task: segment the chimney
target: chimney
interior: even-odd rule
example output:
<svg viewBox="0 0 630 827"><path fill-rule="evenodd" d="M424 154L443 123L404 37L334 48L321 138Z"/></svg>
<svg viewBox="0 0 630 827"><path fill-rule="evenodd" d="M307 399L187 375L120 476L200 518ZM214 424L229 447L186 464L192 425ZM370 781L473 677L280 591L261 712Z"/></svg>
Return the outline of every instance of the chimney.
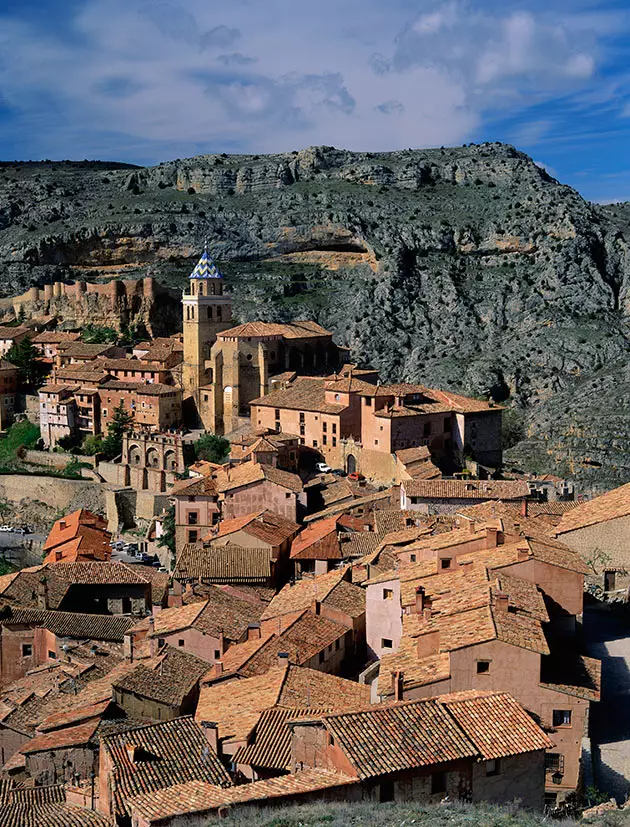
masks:
<svg viewBox="0 0 630 827"><path fill-rule="evenodd" d="M521 517L528 517L528 502L527 498L523 498L521 505L520 513Z"/></svg>
<svg viewBox="0 0 630 827"><path fill-rule="evenodd" d="M517 561L522 562L529 560L530 556L529 549L530 548L521 546L517 548Z"/></svg>
<svg viewBox="0 0 630 827"><path fill-rule="evenodd" d="M66 523L65 519L60 519L59 522L59 526L60 530L64 530L66 527Z"/></svg>
<svg viewBox="0 0 630 827"><path fill-rule="evenodd" d="M507 613L509 604L509 598L508 594L501 592L496 592L494 596L494 605L497 611Z"/></svg>
<svg viewBox="0 0 630 827"><path fill-rule="evenodd" d="M37 589L37 598L38 608L48 610L49 608L49 597L47 579L44 574L39 581Z"/></svg>
<svg viewBox="0 0 630 827"><path fill-rule="evenodd" d="M202 720L201 725L203 729L205 737L210 747L215 754L218 754L218 727L216 722L206 720Z"/></svg>
<svg viewBox="0 0 630 827"><path fill-rule="evenodd" d="M262 638L261 637L261 627L260 623L254 623L248 625L247 634L247 639L248 641Z"/></svg>
<svg viewBox="0 0 630 827"><path fill-rule="evenodd" d="M424 621L427 622L432 618L433 614L432 609L430 605L426 605L422 612L423 618Z"/></svg>
<svg viewBox="0 0 630 827"><path fill-rule="evenodd" d="M415 592L415 614L422 614L424 610L425 606L425 590L423 586L417 586Z"/></svg>
<svg viewBox="0 0 630 827"><path fill-rule="evenodd" d="M392 673L392 688L394 697L394 701L403 701L404 672L399 670Z"/></svg>
<svg viewBox="0 0 630 827"><path fill-rule="evenodd" d="M277 656L277 662L279 666L289 665L289 652L279 652Z"/></svg>
<svg viewBox="0 0 630 827"><path fill-rule="evenodd" d="M484 549L492 549L497 547L498 543L498 527L491 527L487 526L486 529L486 533L484 545Z"/></svg>
<svg viewBox="0 0 630 827"><path fill-rule="evenodd" d="M470 519L468 521L468 531L470 534L474 534L476 529L475 523L474 520Z"/></svg>
<svg viewBox="0 0 630 827"><path fill-rule="evenodd" d="M439 653L440 645L440 634L439 629L419 636L417 639L417 656L419 659Z"/></svg>
<svg viewBox="0 0 630 827"><path fill-rule="evenodd" d="M321 603L318 599L314 599L311 604L311 611L316 615L320 615L321 613Z"/></svg>
<svg viewBox="0 0 630 827"><path fill-rule="evenodd" d="M148 617L148 627L149 625L147 636L149 640L149 651L150 657L154 657L158 654L159 646L159 641L155 634L155 620L153 616Z"/></svg>
<svg viewBox="0 0 630 827"><path fill-rule="evenodd" d="M128 759L131 763L135 763L137 746L130 743L126 743L125 746L127 754Z"/></svg>

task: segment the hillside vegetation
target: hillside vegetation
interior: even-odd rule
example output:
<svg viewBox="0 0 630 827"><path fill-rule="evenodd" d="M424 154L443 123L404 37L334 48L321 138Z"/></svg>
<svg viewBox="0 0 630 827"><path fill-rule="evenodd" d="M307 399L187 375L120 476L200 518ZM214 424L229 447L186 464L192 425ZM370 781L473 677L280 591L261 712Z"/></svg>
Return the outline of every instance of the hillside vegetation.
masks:
<svg viewBox="0 0 630 827"><path fill-rule="evenodd" d="M262 810L256 813L245 810L228 815L222 822L226 827L324 827L419 827L539 827L543 824L564 827L574 827L579 823L569 819L555 820L543 815L529 813L514 807L495 807L487 805L468 805L453 803L447 805L381 804L367 804L321 804ZM626 811L612 811L584 822L595 827L628 827L630 820Z"/></svg>
<svg viewBox="0 0 630 827"><path fill-rule="evenodd" d="M57 278L137 277L150 268L158 279L181 288L205 238L224 270L235 298L236 317L275 320L314 317L352 348L353 358L378 366L384 379L406 379L488 396L523 411L519 429L510 429L516 444L507 454L512 465L574 476L587 486L606 487L630 480L630 369L628 329L630 310L630 205L603 207L586 203L576 191L555 181L528 157L507 145L488 144L458 148L357 154L323 146L274 156L201 156L144 169L68 163L0 166L0 288L6 295Z"/></svg>

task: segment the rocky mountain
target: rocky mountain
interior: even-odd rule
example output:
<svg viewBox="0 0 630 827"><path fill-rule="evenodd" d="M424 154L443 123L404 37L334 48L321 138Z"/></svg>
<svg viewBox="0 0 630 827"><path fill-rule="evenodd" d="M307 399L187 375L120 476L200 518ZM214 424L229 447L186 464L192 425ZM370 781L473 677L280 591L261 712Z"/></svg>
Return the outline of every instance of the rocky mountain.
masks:
<svg viewBox="0 0 630 827"><path fill-rule="evenodd" d="M323 146L274 156L200 156L147 168L85 163L4 164L0 166L0 287L6 295L59 278L96 280L119 275L132 278L150 273L170 286L182 286L204 239L228 276L238 317L272 320L312 317L331 328L351 348L357 360L374 364L387 379L407 379L491 396L510 407L508 462L515 467L573 475L586 486L605 487L630 480L630 205L601 206L590 204L510 145L484 144L457 148L358 154Z"/></svg>

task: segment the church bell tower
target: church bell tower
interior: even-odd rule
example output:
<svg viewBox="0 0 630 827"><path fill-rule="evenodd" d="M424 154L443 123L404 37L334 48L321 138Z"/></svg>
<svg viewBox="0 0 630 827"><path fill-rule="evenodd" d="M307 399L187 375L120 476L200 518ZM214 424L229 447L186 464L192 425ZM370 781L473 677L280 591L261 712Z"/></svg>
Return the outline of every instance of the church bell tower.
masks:
<svg viewBox="0 0 630 827"><path fill-rule="evenodd" d="M188 290L183 292L183 322L184 356L182 378L184 397L193 397L195 406L199 411L200 389L212 380L205 365L210 356L210 350L215 341L218 333L232 327L231 298L224 294L224 285L222 276L209 254L206 245L202 254L190 276Z"/></svg>

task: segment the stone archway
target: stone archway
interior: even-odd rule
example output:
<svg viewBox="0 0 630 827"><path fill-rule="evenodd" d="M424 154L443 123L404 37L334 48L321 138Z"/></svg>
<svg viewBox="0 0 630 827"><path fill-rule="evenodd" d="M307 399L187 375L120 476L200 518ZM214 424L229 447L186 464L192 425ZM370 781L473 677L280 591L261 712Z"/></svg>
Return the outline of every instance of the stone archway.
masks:
<svg viewBox="0 0 630 827"><path fill-rule="evenodd" d="M152 447L148 449L146 456L146 464L148 468L159 468L160 464L160 460L159 453L156 448Z"/></svg>
<svg viewBox="0 0 630 827"><path fill-rule="evenodd" d="M140 447L136 444L132 444L129 448L128 453L128 461L130 465L140 465L142 457L142 451Z"/></svg>
<svg viewBox="0 0 630 827"><path fill-rule="evenodd" d="M177 471L176 462L176 456L174 450L166 450L164 457L164 466L165 470L170 471Z"/></svg>
<svg viewBox="0 0 630 827"><path fill-rule="evenodd" d="M346 470L348 474L357 472L357 461L353 454L349 454L346 459Z"/></svg>

